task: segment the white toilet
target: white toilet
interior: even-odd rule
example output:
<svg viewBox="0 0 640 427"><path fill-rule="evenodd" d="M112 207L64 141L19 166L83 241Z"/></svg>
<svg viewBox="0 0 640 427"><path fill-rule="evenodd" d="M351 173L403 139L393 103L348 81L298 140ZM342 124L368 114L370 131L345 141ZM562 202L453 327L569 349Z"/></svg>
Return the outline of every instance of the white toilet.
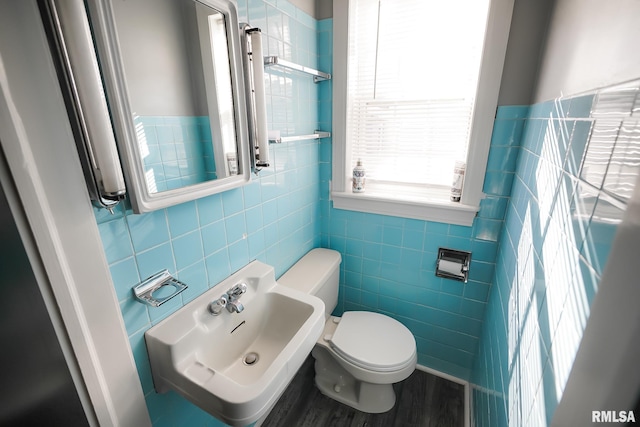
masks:
<svg viewBox="0 0 640 427"><path fill-rule="evenodd" d="M398 321L382 314L361 311L345 312L341 318L330 315L337 305L341 256L339 252L327 249L313 249L302 258L279 279L278 283L317 296L325 302L326 319L324 331L311 353L315 359L316 384L323 394L363 412L372 413L386 412L394 406L396 397L392 384L404 380L414 371L417 361L416 342L411 332Z"/></svg>

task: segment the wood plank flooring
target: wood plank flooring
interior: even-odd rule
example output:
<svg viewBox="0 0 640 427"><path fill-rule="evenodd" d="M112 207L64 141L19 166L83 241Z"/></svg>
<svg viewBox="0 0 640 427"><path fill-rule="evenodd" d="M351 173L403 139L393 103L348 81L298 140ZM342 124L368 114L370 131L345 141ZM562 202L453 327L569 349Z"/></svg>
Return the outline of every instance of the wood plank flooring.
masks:
<svg viewBox="0 0 640 427"><path fill-rule="evenodd" d="M323 395L314 384L314 359L310 356L305 362L261 427L442 427L464 427L464 386L421 371L416 370L411 376L401 383L394 385L397 399L396 404L390 411L380 414L367 414L340 403Z"/></svg>

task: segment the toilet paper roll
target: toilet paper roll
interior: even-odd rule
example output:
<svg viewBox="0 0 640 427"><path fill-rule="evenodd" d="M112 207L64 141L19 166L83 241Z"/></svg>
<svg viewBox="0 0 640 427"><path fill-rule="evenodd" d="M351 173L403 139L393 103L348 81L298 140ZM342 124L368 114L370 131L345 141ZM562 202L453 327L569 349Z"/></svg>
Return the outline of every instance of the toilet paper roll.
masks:
<svg viewBox="0 0 640 427"><path fill-rule="evenodd" d="M462 269L462 264L458 262L451 261L440 259L438 263L438 271L442 272L456 276L463 276Z"/></svg>

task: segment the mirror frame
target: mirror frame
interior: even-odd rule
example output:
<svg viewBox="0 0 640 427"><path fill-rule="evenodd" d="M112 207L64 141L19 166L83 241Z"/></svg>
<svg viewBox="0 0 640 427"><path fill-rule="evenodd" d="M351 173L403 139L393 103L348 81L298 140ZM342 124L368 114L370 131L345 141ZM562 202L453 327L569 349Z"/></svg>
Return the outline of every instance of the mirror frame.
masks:
<svg viewBox="0 0 640 427"><path fill-rule="evenodd" d="M91 23L112 120L127 186L127 191L134 213L144 213L171 206L239 187L249 183L251 171L246 102L245 97L245 84L243 74L243 63L236 3L232 0L194 0L212 8L223 14L225 18L229 52L238 154L239 174L175 189L154 193L150 193L146 184L144 167L139 152L127 86L114 17L111 0L88 0L89 18Z"/></svg>

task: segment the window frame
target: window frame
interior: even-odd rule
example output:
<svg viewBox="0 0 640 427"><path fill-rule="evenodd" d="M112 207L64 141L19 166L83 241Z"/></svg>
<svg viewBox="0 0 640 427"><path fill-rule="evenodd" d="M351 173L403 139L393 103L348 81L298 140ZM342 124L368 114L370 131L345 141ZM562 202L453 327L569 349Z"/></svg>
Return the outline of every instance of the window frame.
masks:
<svg viewBox="0 0 640 427"><path fill-rule="evenodd" d="M334 208L470 226L479 208L480 201L484 196L482 190L485 174L508 40L514 0L491 0L488 13L486 38L483 50L467 155L467 162L462 197L459 203L449 202L449 192L427 187L425 197L387 197L368 188L365 193L351 193L350 188L350 165L346 158L350 148L347 142L347 109L349 0L333 1L333 78L332 169L331 198Z"/></svg>

